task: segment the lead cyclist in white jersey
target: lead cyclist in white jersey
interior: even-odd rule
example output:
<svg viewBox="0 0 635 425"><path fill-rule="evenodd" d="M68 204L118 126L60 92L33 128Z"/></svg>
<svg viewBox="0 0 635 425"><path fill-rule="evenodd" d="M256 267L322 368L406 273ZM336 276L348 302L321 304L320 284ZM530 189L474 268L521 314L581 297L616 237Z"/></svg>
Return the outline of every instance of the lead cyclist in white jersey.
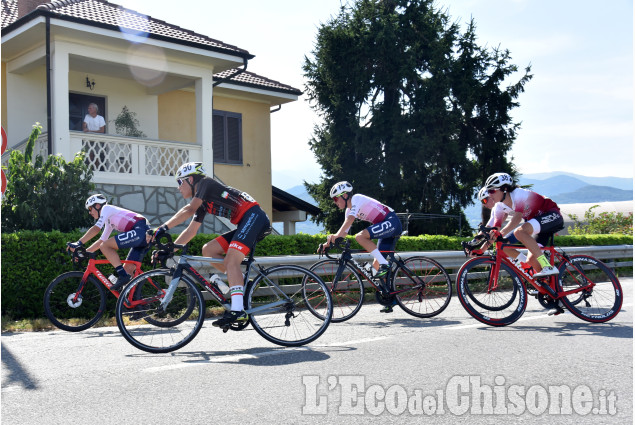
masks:
<svg viewBox="0 0 635 425"><path fill-rule="evenodd" d="M388 262L380 252L395 251L396 239L402 232L402 226L400 221L393 209L370 197L360 194L352 194L353 188L348 181L337 182L331 189L330 196L339 209L346 209L344 222L336 234L329 235L326 242L320 249L339 238L347 235L355 219L371 222L370 226L355 235L356 241L374 257L373 267L377 270L376 277L382 277L388 272ZM378 239L377 246L371 239Z"/></svg>

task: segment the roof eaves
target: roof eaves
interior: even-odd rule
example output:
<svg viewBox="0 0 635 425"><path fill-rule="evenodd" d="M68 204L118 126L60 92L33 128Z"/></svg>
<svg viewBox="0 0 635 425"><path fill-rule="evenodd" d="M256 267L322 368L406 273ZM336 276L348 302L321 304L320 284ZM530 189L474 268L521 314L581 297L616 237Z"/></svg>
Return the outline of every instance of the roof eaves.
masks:
<svg viewBox="0 0 635 425"><path fill-rule="evenodd" d="M39 8L34 11L15 21L2 29L1 34L2 36L6 35L25 24L38 17L42 16L90 26L119 32L118 27L112 25L60 14ZM239 57L248 60L254 58L255 56L246 51L240 51L188 41L156 34L147 33L147 37L156 40L163 41L175 44L207 50Z"/></svg>

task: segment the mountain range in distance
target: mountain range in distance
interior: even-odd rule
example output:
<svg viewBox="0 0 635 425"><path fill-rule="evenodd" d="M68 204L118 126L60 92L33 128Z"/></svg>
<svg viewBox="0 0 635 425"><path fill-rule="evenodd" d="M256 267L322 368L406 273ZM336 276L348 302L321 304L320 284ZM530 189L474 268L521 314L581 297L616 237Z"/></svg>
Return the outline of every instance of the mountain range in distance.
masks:
<svg viewBox="0 0 635 425"><path fill-rule="evenodd" d="M559 204L612 202L633 200L633 178L609 177L595 177L585 176L573 173L555 171L557 172L526 174L519 176L518 183L523 186L532 185L529 189L550 198ZM313 205L318 205L307 192L302 184L283 190ZM323 232L323 227L309 221L296 224L296 231L311 234ZM480 222L480 205L474 205L465 208L465 213L470 225L475 226Z"/></svg>

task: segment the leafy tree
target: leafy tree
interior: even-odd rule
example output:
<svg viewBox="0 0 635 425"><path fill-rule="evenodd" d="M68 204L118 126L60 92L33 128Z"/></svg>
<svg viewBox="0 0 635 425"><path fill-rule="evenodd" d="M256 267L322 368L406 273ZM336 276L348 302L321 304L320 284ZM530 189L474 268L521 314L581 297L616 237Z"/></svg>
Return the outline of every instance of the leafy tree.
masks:
<svg viewBox="0 0 635 425"><path fill-rule="evenodd" d="M509 64L509 53L479 47L476 43L475 26L472 21L463 35L445 12L435 9L432 0L357 0L352 6L343 6L338 15L319 28L312 59L305 58L306 91L312 106L321 116L323 123L315 127L310 146L323 170L323 180L317 184L306 184L307 190L318 201L323 213L314 218L333 232L341 222L343 217L327 195L331 185L340 180L350 180L356 191L375 197L400 212L410 212L455 214L472 202L475 191L484 176L496 171L514 171L505 156L511 147L518 125L513 123L508 113L525 84L531 77L528 73L517 83L503 90L499 85L518 68ZM410 226L411 234L422 233L439 226L422 221ZM444 225L443 233L455 233L459 225L455 221L452 226Z"/></svg>
<svg viewBox="0 0 635 425"><path fill-rule="evenodd" d="M50 155L44 160L40 154L32 161L33 148L42 128L37 122L30 136L24 154L17 150L11 151L8 168L7 189L1 205L2 232L13 232L19 230L59 230L65 232L92 225L92 220L84 208L84 203L94 186L90 181L93 174L92 169L86 164L83 152L76 155L73 161L67 162L60 156Z"/></svg>

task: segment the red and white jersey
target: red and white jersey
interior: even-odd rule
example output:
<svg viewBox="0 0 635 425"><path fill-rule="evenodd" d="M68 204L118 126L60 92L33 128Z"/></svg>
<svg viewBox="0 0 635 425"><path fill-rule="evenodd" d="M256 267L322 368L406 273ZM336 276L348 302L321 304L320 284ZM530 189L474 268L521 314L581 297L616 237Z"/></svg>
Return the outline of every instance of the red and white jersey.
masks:
<svg viewBox="0 0 635 425"><path fill-rule="evenodd" d="M393 212L391 208L370 197L360 194L356 194L352 196L351 207L346 210L345 217L351 216L351 215L358 219L370 222L373 224L383 221L388 213Z"/></svg>
<svg viewBox="0 0 635 425"><path fill-rule="evenodd" d="M114 229L121 233L131 230L138 221L145 218L132 211L112 205L104 205L101 210L100 217L94 225L104 230L103 231L100 239L106 241Z"/></svg>
<svg viewBox="0 0 635 425"><path fill-rule="evenodd" d="M528 221L535 217L551 211L559 211L557 204L550 199L536 193L532 191L520 188L517 188L508 194L512 201L512 206L510 207L501 202L496 203L492 210L491 217L487 224L488 227L501 227L507 215L517 212L521 212L523 220Z"/></svg>

